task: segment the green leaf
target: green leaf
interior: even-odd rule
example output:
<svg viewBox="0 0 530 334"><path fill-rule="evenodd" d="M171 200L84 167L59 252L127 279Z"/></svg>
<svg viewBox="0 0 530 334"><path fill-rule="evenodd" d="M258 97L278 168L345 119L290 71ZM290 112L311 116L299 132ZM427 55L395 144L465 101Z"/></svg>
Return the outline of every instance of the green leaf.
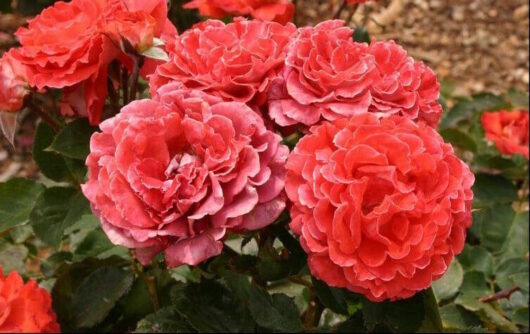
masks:
<svg viewBox="0 0 530 334"><path fill-rule="evenodd" d="M528 92L520 91L517 90L513 88L511 88L508 93L508 97L512 105L516 108L521 108L525 110L529 110L529 96Z"/></svg>
<svg viewBox="0 0 530 334"><path fill-rule="evenodd" d="M515 285L519 285L522 289L526 288L526 291L528 291L528 284L529 264L527 259L521 258L511 258L499 264L496 269L496 273L495 282L501 289L509 289ZM519 283L521 275L525 283L522 287Z"/></svg>
<svg viewBox="0 0 530 334"><path fill-rule="evenodd" d="M85 160L89 152L89 145L91 134L97 130L97 128L90 125L87 118L79 118L67 124L56 137L55 139L49 147L48 150L54 151L63 155L74 159Z"/></svg>
<svg viewBox="0 0 530 334"><path fill-rule="evenodd" d="M448 128L440 130L440 134L445 140L458 147L462 149L467 150L473 152L477 152L477 145L472 137L467 133L457 128Z"/></svg>
<svg viewBox="0 0 530 334"><path fill-rule="evenodd" d="M56 281L51 292L53 307L56 313L63 332L72 332L78 330L76 319L78 316L75 312L72 301L76 296L78 290L81 284L85 282L85 279L100 268L109 267L117 268L131 265L130 262L119 257L115 256L102 260L91 258L86 259L80 262L72 263L63 263L55 272ZM96 290L94 293L98 293Z"/></svg>
<svg viewBox="0 0 530 334"><path fill-rule="evenodd" d="M55 137L55 132L49 125L44 122L40 122L37 127L33 144L33 159L37 164L42 174L54 181L63 181L67 180L71 177L70 170L67 165L66 160L60 155L55 152L49 152L45 150L53 141Z"/></svg>
<svg viewBox="0 0 530 334"><path fill-rule="evenodd" d="M366 43L370 43L370 37L368 31L363 27L357 27L354 31L353 38L355 42Z"/></svg>
<svg viewBox="0 0 530 334"><path fill-rule="evenodd" d="M370 331L375 330L378 325L384 324L390 330L396 332L414 332L420 328L424 319L426 311L424 307L423 293L419 293L411 298L405 300L401 300L393 302L372 302L367 299L363 301L363 314L366 328Z"/></svg>
<svg viewBox="0 0 530 334"><path fill-rule="evenodd" d="M4 275L6 275L13 270L19 273L25 273L25 260L28 254L28 249L23 245L13 245L6 242L0 239L0 267L3 271Z"/></svg>
<svg viewBox="0 0 530 334"><path fill-rule="evenodd" d="M72 309L74 324L79 328L88 328L98 324L104 319L115 305L117 301L129 291L134 279L132 273L120 269L115 267L103 267L95 271L85 278L77 290L72 300Z"/></svg>
<svg viewBox="0 0 530 334"><path fill-rule="evenodd" d="M439 301L448 299L454 296L458 291L463 281L463 275L464 275L462 267L458 260L455 258L452 262L448 269L442 277L438 281L433 282L432 287L436 297Z"/></svg>
<svg viewBox="0 0 530 334"><path fill-rule="evenodd" d="M511 258L527 258L529 251L529 246L528 242L529 236L529 211L519 212L516 214L512 224L505 241L500 251L499 261L503 261Z"/></svg>
<svg viewBox="0 0 530 334"><path fill-rule="evenodd" d="M149 58L162 61L165 62L169 61L170 59L168 55L163 49L159 47L154 46L142 52L141 53L142 56Z"/></svg>
<svg viewBox="0 0 530 334"><path fill-rule="evenodd" d="M270 295L265 291L256 285L252 285L250 292L249 308L253 318L254 318L259 326L278 332L298 332L302 331L302 325L299 317L298 310L293 300L285 295L281 294L276 294Z"/></svg>
<svg viewBox="0 0 530 334"><path fill-rule="evenodd" d="M200 332L251 332L255 330L255 324L243 302L229 290L221 284L212 280L202 280L200 284L190 284L177 287L172 293L174 304L178 311L188 322L193 328Z"/></svg>
<svg viewBox="0 0 530 334"><path fill-rule="evenodd" d="M453 304L448 304L443 306L439 309L444 329L449 331L453 330L464 331L471 327L477 327L481 326L480 319L473 313L460 306Z"/></svg>
<svg viewBox="0 0 530 334"><path fill-rule="evenodd" d="M473 224L471 230L479 239L482 246L493 252L499 252L505 242L511 227L513 224L516 214L510 204L499 204L477 210L473 212Z"/></svg>
<svg viewBox="0 0 530 334"><path fill-rule="evenodd" d="M345 298L345 293L343 289L336 288L328 286L327 284L313 277L311 278L312 282L318 297L320 301L324 306L328 308L334 312L339 314L348 315L348 305Z"/></svg>
<svg viewBox="0 0 530 334"><path fill-rule="evenodd" d="M464 294L468 296L477 297L477 298L482 297L488 295L492 293L491 289L488 287L486 278L483 272L479 271L469 271L464 274L464 280L460 289L460 295L456 298L458 299Z"/></svg>
<svg viewBox="0 0 530 334"><path fill-rule="evenodd" d="M361 312L357 312L352 316L345 321L337 325L336 331L334 332L339 333L357 333L366 332L366 329L364 327L364 323L363 319L362 314Z"/></svg>
<svg viewBox="0 0 530 334"><path fill-rule="evenodd" d="M443 113L442 119L440 125L440 129L457 126L462 121L471 119L471 116L475 113L487 110L496 110L509 107L509 103L506 102L502 96L498 96L487 93L474 95L471 99L462 99L456 103L454 107L448 112Z"/></svg>
<svg viewBox="0 0 530 334"><path fill-rule="evenodd" d="M174 306L168 306L157 311L156 313L148 315L146 318L141 320L137 325L136 332L141 333L173 333L171 332L180 333L189 333L196 332L192 326L187 321L178 311Z"/></svg>
<svg viewBox="0 0 530 334"><path fill-rule="evenodd" d="M53 187L45 190L38 198L30 215L30 220L35 234L43 241L56 248L60 245L65 229L73 224L82 216L84 201L80 198L81 194L74 188L64 187Z"/></svg>
<svg viewBox="0 0 530 334"><path fill-rule="evenodd" d="M475 174L475 183L473 187L474 197L473 207L477 208L481 208L496 205L503 203L510 203L518 199L517 190L513 183L501 176L497 176L485 174Z"/></svg>
<svg viewBox="0 0 530 334"><path fill-rule="evenodd" d="M97 230L90 231L83 240L78 246L75 250L73 259L77 261L88 257L98 257L103 258L105 254L109 254L109 251L115 248L122 248L112 244L104 232L100 229L95 229Z"/></svg>
<svg viewBox="0 0 530 334"><path fill-rule="evenodd" d="M0 184L0 232L3 232L15 226L21 225L25 223L29 220L29 216L36 200L44 189L42 185L32 180L17 178L15 178Z"/></svg>
<svg viewBox="0 0 530 334"><path fill-rule="evenodd" d="M480 246L473 246L466 244L462 253L458 256L458 260L459 260L463 268L467 271L473 271L473 270L482 272L487 277L491 276L493 271L493 258L491 254L484 248Z"/></svg>
<svg viewBox="0 0 530 334"><path fill-rule="evenodd" d="M525 327L529 327L529 318L530 316L528 307L524 307L516 310L512 316L512 321L518 325L524 326Z"/></svg>
<svg viewBox="0 0 530 334"><path fill-rule="evenodd" d="M120 316L124 319L126 323L133 323L145 317L154 312L154 306L150 296L148 287L145 279L136 279L128 293L122 298L120 300L118 304Z"/></svg>

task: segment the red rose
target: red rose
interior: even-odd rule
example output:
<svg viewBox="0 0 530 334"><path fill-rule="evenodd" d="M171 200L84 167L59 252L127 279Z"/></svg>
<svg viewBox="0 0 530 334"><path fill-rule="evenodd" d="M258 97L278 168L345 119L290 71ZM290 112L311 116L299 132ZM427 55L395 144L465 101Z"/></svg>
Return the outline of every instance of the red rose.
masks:
<svg viewBox="0 0 530 334"><path fill-rule="evenodd" d="M146 44L150 43L144 39L150 36L152 30L157 37L161 34L167 22L167 10L165 0L134 1L130 0L74 0L68 3L59 2L43 11L40 15L29 21L28 28L22 27L15 33L22 46L14 54L17 59L28 67L28 81L30 85L41 89L46 87L64 89L60 112L69 115L77 114L89 117L91 124L99 123L101 113L107 94L107 66L113 59L126 57L117 46L114 36L108 32L109 27L114 26L124 30L115 32L128 40ZM138 23L130 20L136 17L149 24L157 23L145 29L137 29ZM143 36L131 36L135 31Z"/></svg>
<svg viewBox="0 0 530 334"><path fill-rule="evenodd" d="M295 7L287 0L193 0L183 6L185 8L194 9L198 9L201 15L210 17L220 19L228 15L242 16L246 15L250 15L254 18L267 21L275 21L284 24L292 20L294 15Z"/></svg>
<svg viewBox="0 0 530 334"><path fill-rule="evenodd" d="M312 274L332 286L341 287L363 294L373 301L392 300L410 297L417 292L427 288L446 271L455 254L459 253L464 246L466 230L471 224L471 211L473 175L465 164L456 157L451 146L445 143L435 130L422 122L416 123L402 116L392 116L380 119L369 112L352 118L323 123L310 129L310 133L299 141L287 161L286 192L292 202L290 227L300 238L302 246L308 254L308 261Z"/></svg>
<svg viewBox="0 0 530 334"><path fill-rule="evenodd" d="M284 48L297 28L291 24L283 25L273 22L248 21L243 19L237 19L232 23L226 24L216 20L208 20L193 27L185 32L175 40L170 51L171 61L158 67L154 75L150 79L151 93L155 96L157 88L171 81L177 81L183 83L186 87L201 90L229 101L235 101L261 105L265 102L266 93L271 81L277 76L283 65L285 55Z"/></svg>
<svg viewBox="0 0 530 334"><path fill-rule="evenodd" d="M52 308L50 295L47 291L39 287L35 281L31 280L24 284L22 277L17 272L13 271L5 278L0 267L0 333L15 332L52 333L60 331L60 327L56 320L56 316Z"/></svg>
<svg viewBox="0 0 530 334"><path fill-rule="evenodd" d="M180 84L172 83L159 88L159 100L146 100L136 101L123 108L120 114L100 124L102 132L94 134L91 139L91 152L87 159L89 180L82 188L109 239L114 243L137 249L137 255L142 262L148 262L153 255L164 250L168 265L173 267L183 264L195 265L221 252L223 238L228 231L252 230L261 228L273 222L286 206L282 192L284 185L284 166L288 151L287 147L280 144L281 138L265 128L262 118L244 104L235 102L222 102L220 98L208 95L202 92L183 89Z"/></svg>
<svg viewBox="0 0 530 334"><path fill-rule="evenodd" d="M27 75L26 67L19 63L13 56L13 51L5 52L0 59L0 112L12 112L17 111L22 108L24 98L28 92Z"/></svg>
<svg viewBox="0 0 530 334"><path fill-rule="evenodd" d="M378 75L371 87L372 101L370 110L387 114L400 114L415 120L423 120L431 126L436 127L442 114L442 107L438 101L440 93L440 86L433 71L421 62L416 62L408 56L405 50L393 41L372 42L369 51L375 59Z"/></svg>
<svg viewBox="0 0 530 334"><path fill-rule="evenodd" d="M373 80L375 66L373 56L368 53L368 44L354 42L352 38L353 30L343 25L343 21L335 20L321 23L314 27L306 27L299 29L299 34L290 45L283 74L282 80L276 80L269 98L269 114L280 126L286 126L301 123L308 126L314 124L322 117L328 120L332 120L342 117L347 117L367 111L371 101L370 94L370 86Z"/></svg>
<svg viewBox="0 0 530 334"><path fill-rule="evenodd" d="M529 115L528 111L521 110L517 111L504 111L486 112L482 113L481 121L487 139L494 142L500 152L508 155L521 154L529 159Z"/></svg>

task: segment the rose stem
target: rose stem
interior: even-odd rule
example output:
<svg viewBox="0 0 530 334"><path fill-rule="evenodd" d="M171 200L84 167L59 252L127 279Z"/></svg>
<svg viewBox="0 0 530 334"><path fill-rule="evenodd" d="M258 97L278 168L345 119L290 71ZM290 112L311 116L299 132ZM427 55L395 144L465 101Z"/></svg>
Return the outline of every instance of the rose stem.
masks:
<svg viewBox="0 0 530 334"><path fill-rule="evenodd" d="M123 98L123 106L124 106L128 104L128 79L127 68L123 67L121 70L121 82Z"/></svg>
<svg viewBox="0 0 530 334"><path fill-rule="evenodd" d="M333 18L335 19L339 19L340 17L341 12L346 8L347 4L347 0L343 0L343 1L335 14Z"/></svg>
<svg viewBox="0 0 530 334"><path fill-rule="evenodd" d="M480 298L480 301L485 302L489 302L498 300L506 298L508 298L515 292L521 289L520 288L519 286L513 286L513 287L503 290L500 291L492 295Z"/></svg>
<svg viewBox="0 0 530 334"><path fill-rule="evenodd" d="M39 116L40 116L42 120L46 122L55 132L58 132L61 128L60 124L54 119L49 115L47 113L40 109L40 107L35 104L31 101L29 102L28 103L28 107L33 111Z"/></svg>
<svg viewBox="0 0 530 334"><path fill-rule="evenodd" d="M132 75L131 80L131 89L129 101L131 101L136 100L137 96L137 89L139 74L140 66L142 65L143 59L135 55L134 57L133 55L133 60L134 62Z"/></svg>

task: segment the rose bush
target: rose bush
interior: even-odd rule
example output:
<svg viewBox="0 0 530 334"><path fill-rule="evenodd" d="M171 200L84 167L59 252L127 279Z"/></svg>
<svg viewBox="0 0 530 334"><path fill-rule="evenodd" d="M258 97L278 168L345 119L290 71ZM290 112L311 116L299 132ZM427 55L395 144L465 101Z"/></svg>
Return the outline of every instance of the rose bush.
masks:
<svg viewBox="0 0 530 334"><path fill-rule="evenodd" d="M444 274L454 256L462 251L467 228L471 225L471 210L473 175L465 164L455 156L452 148L431 128L422 123L416 124L406 118L398 116L380 119L370 113L312 127L310 133L302 138L288 159L286 181L286 192L292 202L290 227L301 239L312 274L333 286L344 287L363 294L373 301L407 298L424 289Z"/></svg>
<svg viewBox="0 0 530 334"><path fill-rule="evenodd" d="M494 142L496 146L501 153L509 155L520 154L529 159L529 115L528 111L517 110L515 111L508 111L502 110L494 112L483 112L481 119L482 125L484 129L486 139Z"/></svg>
<svg viewBox="0 0 530 334"><path fill-rule="evenodd" d="M56 316L51 306L51 299L49 293L45 290L39 287L35 281L31 280L25 283L20 275L14 271L5 278L0 267L0 331L4 333L15 332L51 333L60 332L60 327L56 320Z"/></svg>
<svg viewBox="0 0 530 334"><path fill-rule="evenodd" d="M167 265L173 267L185 264L195 265L221 252L223 239L228 231L256 230L272 223L284 209L283 186L284 163L288 153L287 147L280 144L281 137L266 129L259 115L242 103L226 102L196 91L189 91L174 83L158 88L159 101L145 100L134 102L124 108L119 115L100 124L102 133L94 134L91 140L91 153L88 157L89 179L82 187L111 242L136 249L139 260L146 263L158 252L165 251Z"/></svg>

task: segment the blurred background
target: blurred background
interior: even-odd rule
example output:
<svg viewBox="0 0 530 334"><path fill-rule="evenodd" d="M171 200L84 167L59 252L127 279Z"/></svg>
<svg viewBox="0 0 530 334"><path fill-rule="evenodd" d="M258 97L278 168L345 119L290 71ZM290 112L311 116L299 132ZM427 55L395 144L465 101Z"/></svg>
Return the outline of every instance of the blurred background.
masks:
<svg viewBox="0 0 530 334"><path fill-rule="evenodd" d="M479 92L504 93L513 88L528 93L529 75L529 7L527 0L381 0L360 5L349 24L353 27L365 26L370 36L376 39L394 39L400 44L415 58L423 61L433 68L442 83L442 92L453 96L467 96ZM34 123L33 115L27 115L22 121L15 150L2 138L0 142L0 183L14 176L32 177L38 172L30 157ZM0 0L0 53L17 44L13 33L30 18L55 1L51 0ZM340 0L297 0L297 20L299 25L313 24L332 17L340 4ZM198 19L196 11L181 9L184 0L171 0L171 18L181 32ZM346 19L350 13L345 11L341 17Z"/></svg>

